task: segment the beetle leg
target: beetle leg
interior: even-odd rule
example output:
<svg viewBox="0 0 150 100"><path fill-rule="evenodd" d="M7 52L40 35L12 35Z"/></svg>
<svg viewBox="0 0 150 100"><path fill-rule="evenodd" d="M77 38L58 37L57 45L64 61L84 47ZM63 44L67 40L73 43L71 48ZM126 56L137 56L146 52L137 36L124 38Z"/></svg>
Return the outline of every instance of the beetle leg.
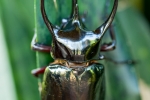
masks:
<svg viewBox="0 0 150 100"><path fill-rule="evenodd" d="M136 61L132 60L128 60L120 61L116 61L110 58L106 58L105 56L105 60L113 62L115 64L124 64L135 65L136 63Z"/></svg>
<svg viewBox="0 0 150 100"><path fill-rule="evenodd" d="M99 59L101 60L105 60L104 59L108 61L113 62L115 64L124 64L135 65L136 63L136 61L132 60L128 60L120 61L116 61L103 55L100 55Z"/></svg>
<svg viewBox="0 0 150 100"><path fill-rule="evenodd" d="M46 68L47 67L43 67L41 68L33 69L31 72L31 74L35 76L36 77L37 77L41 74L43 74Z"/></svg>
<svg viewBox="0 0 150 100"><path fill-rule="evenodd" d="M88 13L89 12L85 11L84 12L80 17L83 23L84 22L86 21L86 16L87 18Z"/></svg>
<svg viewBox="0 0 150 100"><path fill-rule="evenodd" d="M109 34L110 32L110 36L112 40L112 42L110 43L106 43L102 44L102 46L100 50L103 51L107 51L114 50L116 46L116 40L114 31L112 26L111 24L109 31L110 31Z"/></svg>
<svg viewBox="0 0 150 100"><path fill-rule="evenodd" d="M37 37L35 33L31 43L31 47L32 49L37 51L50 53L50 51L51 47L49 46L45 46L47 45L40 44L36 42L36 37Z"/></svg>

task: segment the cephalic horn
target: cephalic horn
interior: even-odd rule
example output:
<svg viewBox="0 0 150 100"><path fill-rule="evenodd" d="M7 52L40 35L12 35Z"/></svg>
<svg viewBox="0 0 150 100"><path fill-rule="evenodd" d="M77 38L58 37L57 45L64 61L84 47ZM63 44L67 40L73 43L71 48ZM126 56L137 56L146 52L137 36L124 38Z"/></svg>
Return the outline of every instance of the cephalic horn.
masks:
<svg viewBox="0 0 150 100"><path fill-rule="evenodd" d="M73 19L75 20L79 20L79 11L78 4L76 4L74 8Z"/></svg>
<svg viewBox="0 0 150 100"><path fill-rule="evenodd" d="M72 18L73 17L75 12L75 8L77 4L77 0L72 0L72 9L70 18Z"/></svg>
<svg viewBox="0 0 150 100"><path fill-rule="evenodd" d="M46 13L45 9L44 0L41 0L41 11L43 19L45 23L52 35L54 34L54 30L57 29L49 20Z"/></svg>
<svg viewBox="0 0 150 100"><path fill-rule="evenodd" d="M111 12L111 13L106 21L99 27L93 32L96 34L100 34L101 36L102 37L107 29L108 29L112 22L115 16L117 10L118 4L118 0L115 0L114 3L113 8Z"/></svg>

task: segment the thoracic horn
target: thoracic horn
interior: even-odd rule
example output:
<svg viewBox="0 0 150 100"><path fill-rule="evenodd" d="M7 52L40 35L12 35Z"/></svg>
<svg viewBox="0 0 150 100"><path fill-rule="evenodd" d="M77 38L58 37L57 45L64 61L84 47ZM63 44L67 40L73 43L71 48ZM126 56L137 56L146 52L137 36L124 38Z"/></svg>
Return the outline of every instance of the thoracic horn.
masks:
<svg viewBox="0 0 150 100"><path fill-rule="evenodd" d="M46 13L45 9L44 0L41 0L41 11L43 19L45 23L52 35L54 35L54 30L57 29L49 20Z"/></svg>
<svg viewBox="0 0 150 100"><path fill-rule="evenodd" d="M111 13L106 21L99 27L93 32L96 34L102 35L100 36L102 37L107 29L108 29L112 22L116 13L118 4L118 0L115 0L114 3L113 8L111 12Z"/></svg>

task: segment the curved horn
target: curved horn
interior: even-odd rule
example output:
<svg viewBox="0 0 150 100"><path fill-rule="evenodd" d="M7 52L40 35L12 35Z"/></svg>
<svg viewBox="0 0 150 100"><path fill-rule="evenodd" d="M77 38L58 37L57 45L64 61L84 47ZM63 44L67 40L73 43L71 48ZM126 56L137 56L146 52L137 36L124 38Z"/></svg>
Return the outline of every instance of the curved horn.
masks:
<svg viewBox="0 0 150 100"><path fill-rule="evenodd" d="M100 34L102 37L107 29L108 29L112 22L116 13L118 4L118 0L115 0L114 3L113 8L111 12L111 13L106 21L99 27L93 32L96 34Z"/></svg>
<svg viewBox="0 0 150 100"><path fill-rule="evenodd" d="M45 23L52 35L54 34L54 29L56 29L56 28L49 20L46 14L45 9L44 0L41 0L41 11L43 19Z"/></svg>

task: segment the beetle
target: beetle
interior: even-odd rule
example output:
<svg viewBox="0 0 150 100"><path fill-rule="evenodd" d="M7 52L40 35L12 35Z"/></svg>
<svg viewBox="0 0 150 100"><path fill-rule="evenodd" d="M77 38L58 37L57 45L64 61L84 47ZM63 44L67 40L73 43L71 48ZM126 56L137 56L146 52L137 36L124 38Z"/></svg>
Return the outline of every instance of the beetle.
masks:
<svg viewBox="0 0 150 100"><path fill-rule="evenodd" d="M108 52L106 51L114 50L116 45L116 41L112 26L111 25L116 13L118 4L118 0L114 0L114 4L111 12L109 16L105 22L100 26L93 31L87 31L79 14L79 9L78 5L77 0L72 0L72 9L71 16L70 18L65 20L60 27L53 25L47 17L44 5L44 0L41 0L41 13L44 21L52 36L52 46L47 46L36 42L36 34L35 34L31 43L31 45L32 49L37 51L44 52L51 52L51 56L54 58L54 62L50 63L45 69L45 67L31 71L36 77L40 74L44 74L42 85L41 98L43 100L103 100L104 98L104 67L100 62L100 60L107 59L104 55L101 55L101 51ZM108 29L109 27L110 29L110 35L112 42L110 43L101 43L101 41L105 33ZM100 95L95 95L96 93L97 91Z"/></svg>

